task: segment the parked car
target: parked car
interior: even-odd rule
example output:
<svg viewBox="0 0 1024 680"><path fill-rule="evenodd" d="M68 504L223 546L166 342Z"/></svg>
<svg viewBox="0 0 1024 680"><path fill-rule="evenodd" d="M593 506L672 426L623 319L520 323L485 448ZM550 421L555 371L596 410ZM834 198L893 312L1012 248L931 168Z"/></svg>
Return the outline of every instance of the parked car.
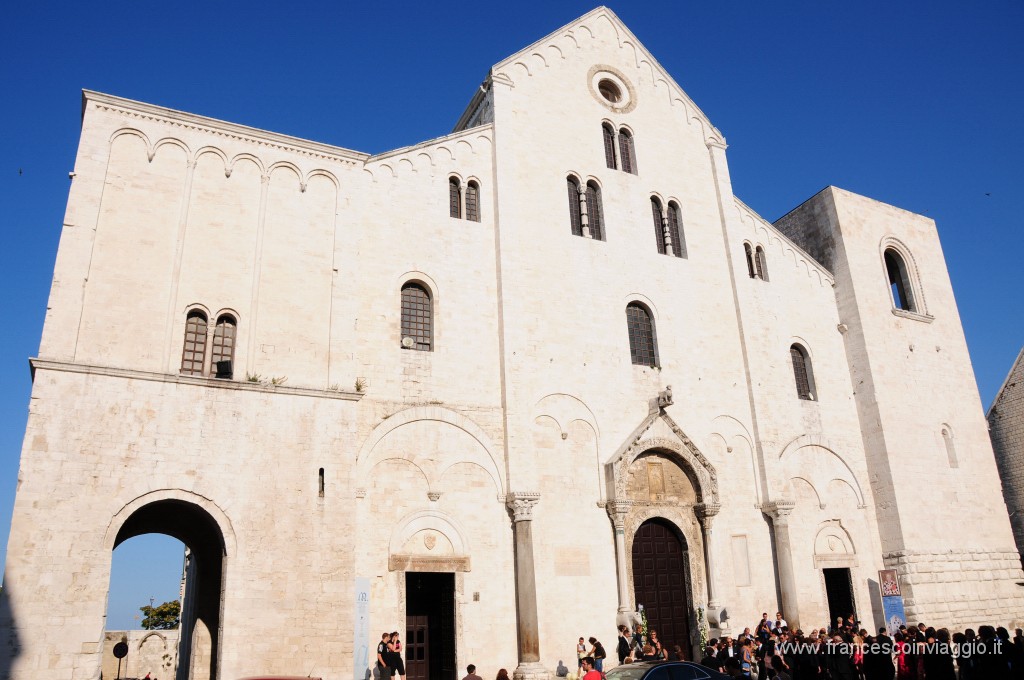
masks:
<svg viewBox="0 0 1024 680"><path fill-rule="evenodd" d="M663 661L657 662L646 661L620 665L606 672L606 680L728 680L730 676L696 663L685 661Z"/></svg>

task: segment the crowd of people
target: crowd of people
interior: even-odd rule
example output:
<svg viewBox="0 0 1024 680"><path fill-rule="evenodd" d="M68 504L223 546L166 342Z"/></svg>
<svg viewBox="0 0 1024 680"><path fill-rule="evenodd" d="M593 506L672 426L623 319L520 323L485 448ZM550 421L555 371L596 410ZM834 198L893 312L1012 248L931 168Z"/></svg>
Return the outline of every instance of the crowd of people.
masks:
<svg viewBox="0 0 1024 680"><path fill-rule="evenodd" d="M701 661L703 665L735 677L763 680L968 680L1005 680L1024 678L1024 634L1019 628L1012 639L1007 629L984 626L952 634L945 628L935 629L920 622L916 627L901 626L891 637L883 626L876 636L860 626L853 616L838 618L832 626L807 631L790 629L780 613L771 621L765 612L753 631L748 627L735 639L728 637L709 640Z"/></svg>

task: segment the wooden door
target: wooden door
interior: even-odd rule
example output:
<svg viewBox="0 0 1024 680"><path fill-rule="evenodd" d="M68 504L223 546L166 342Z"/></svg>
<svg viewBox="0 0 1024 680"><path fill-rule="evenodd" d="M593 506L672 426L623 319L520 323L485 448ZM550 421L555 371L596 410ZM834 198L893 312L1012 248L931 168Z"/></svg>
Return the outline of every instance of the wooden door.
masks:
<svg viewBox="0 0 1024 680"><path fill-rule="evenodd" d="M427 616L408 615L404 649L407 680L428 680L430 664L429 653L429 629Z"/></svg>
<svg viewBox="0 0 1024 680"><path fill-rule="evenodd" d="M669 523L661 520L649 520L640 527L634 538L632 553L633 577L635 602L644 605L649 628L657 631L660 641L669 653L675 644L681 647L684 659L690 659L691 647L689 622L692 607L687 594L687 554L684 540Z"/></svg>

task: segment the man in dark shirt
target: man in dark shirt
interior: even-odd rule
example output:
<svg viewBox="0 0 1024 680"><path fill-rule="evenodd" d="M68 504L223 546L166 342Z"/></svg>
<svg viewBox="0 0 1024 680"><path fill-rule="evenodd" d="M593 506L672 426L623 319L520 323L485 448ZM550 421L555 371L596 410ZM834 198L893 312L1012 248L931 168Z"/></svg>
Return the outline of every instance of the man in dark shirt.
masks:
<svg viewBox="0 0 1024 680"><path fill-rule="evenodd" d="M382 634L381 642L377 646L377 665L380 677L380 680L388 680L392 677L393 669L388 663L390 656L390 652L387 644L390 639L390 633L386 632Z"/></svg>

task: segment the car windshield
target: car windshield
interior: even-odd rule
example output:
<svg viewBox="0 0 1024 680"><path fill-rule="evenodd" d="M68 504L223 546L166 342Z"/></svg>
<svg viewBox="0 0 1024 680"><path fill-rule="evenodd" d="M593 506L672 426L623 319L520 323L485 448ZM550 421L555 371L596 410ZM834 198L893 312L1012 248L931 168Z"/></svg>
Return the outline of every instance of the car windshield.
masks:
<svg viewBox="0 0 1024 680"><path fill-rule="evenodd" d="M639 680L649 668L647 667L633 666L630 664L625 664L612 669L606 673L607 680Z"/></svg>

